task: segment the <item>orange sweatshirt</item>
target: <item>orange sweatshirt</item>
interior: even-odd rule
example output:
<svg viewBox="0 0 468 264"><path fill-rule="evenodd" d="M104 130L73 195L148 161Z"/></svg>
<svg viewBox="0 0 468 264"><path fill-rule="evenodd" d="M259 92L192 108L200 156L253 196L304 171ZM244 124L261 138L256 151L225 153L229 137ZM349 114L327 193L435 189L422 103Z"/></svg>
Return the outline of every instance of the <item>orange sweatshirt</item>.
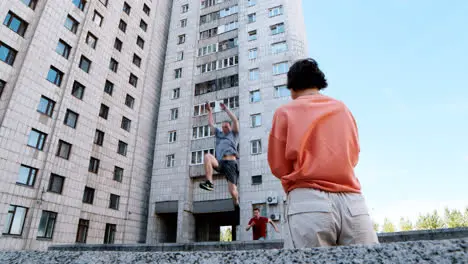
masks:
<svg viewBox="0 0 468 264"><path fill-rule="evenodd" d="M360 184L354 173L354 168L357 164L360 150L356 123L350 111L341 101L319 94L300 97L277 109L274 115L272 127L269 138L268 151L268 160L272 173L281 180L284 189L287 193L296 188L312 188L330 192L346 192L361 193Z"/></svg>

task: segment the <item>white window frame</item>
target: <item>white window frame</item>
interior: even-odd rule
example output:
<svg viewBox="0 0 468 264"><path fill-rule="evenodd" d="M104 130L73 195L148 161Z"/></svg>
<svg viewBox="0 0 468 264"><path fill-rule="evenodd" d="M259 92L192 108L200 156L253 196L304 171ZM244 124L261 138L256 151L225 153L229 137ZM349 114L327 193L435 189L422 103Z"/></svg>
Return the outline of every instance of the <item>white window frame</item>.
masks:
<svg viewBox="0 0 468 264"><path fill-rule="evenodd" d="M171 95L171 99L176 99L180 98L180 88L175 88L174 90L173 88Z"/></svg>
<svg viewBox="0 0 468 264"><path fill-rule="evenodd" d="M250 141L250 149L251 155L255 155L262 154L262 150L261 139L256 139L258 140L254 140ZM254 148L258 149L257 150L257 152L254 152Z"/></svg>
<svg viewBox="0 0 468 264"><path fill-rule="evenodd" d="M215 44L210 44L206 46L199 48L198 53L198 57L206 56L207 55L218 52L218 43L213 43Z"/></svg>
<svg viewBox="0 0 468 264"><path fill-rule="evenodd" d="M280 34L285 32L285 24L283 23L280 23L270 26L271 35L275 35ZM282 28L282 31L279 29Z"/></svg>
<svg viewBox="0 0 468 264"><path fill-rule="evenodd" d="M168 141L169 143L173 143L176 142L177 138L177 131L173 130L175 131L169 131L168 134L169 136Z"/></svg>
<svg viewBox="0 0 468 264"><path fill-rule="evenodd" d="M253 31L249 31L248 34L248 41L252 41L257 40L258 33L257 30L251 30Z"/></svg>
<svg viewBox="0 0 468 264"><path fill-rule="evenodd" d="M249 55L248 53L249 60L252 60L257 59L258 55L258 48L251 48L253 49L249 49Z"/></svg>
<svg viewBox="0 0 468 264"><path fill-rule="evenodd" d="M286 73L288 72L289 68L289 63L287 61L283 61L285 62L275 63L273 66L273 75L287 74Z"/></svg>
<svg viewBox="0 0 468 264"><path fill-rule="evenodd" d="M170 110L170 120L177 120L178 118L178 108L174 108Z"/></svg>
<svg viewBox="0 0 468 264"><path fill-rule="evenodd" d="M251 124L251 128L254 128L262 126L262 117L261 113L256 113L258 114L252 114L250 117Z"/></svg>
<svg viewBox="0 0 468 264"><path fill-rule="evenodd" d="M181 28L185 28L187 25L187 19L183 19L181 20L180 21L180 26Z"/></svg>
<svg viewBox="0 0 468 264"><path fill-rule="evenodd" d="M286 41L280 41L282 42L278 42L271 44L271 50L272 54L276 54L280 53L285 52L288 50L288 46Z"/></svg>
<svg viewBox="0 0 468 264"><path fill-rule="evenodd" d="M170 155L166 155L165 167L168 168L173 168L175 164L175 154L168 154Z"/></svg>
<svg viewBox="0 0 468 264"><path fill-rule="evenodd" d="M251 23L257 22L256 21L256 14L255 12L253 13L248 14L248 21L246 22Z"/></svg>
<svg viewBox="0 0 468 264"><path fill-rule="evenodd" d="M256 0L247 0L248 6L249 7L257 5L256 4Z"/></svg>
<svg viewBox="0 0 468 264"><path fill-rule="evenodd" d="M238 13L239 10L238 5L236 5L220 10L219 13L219 17L222 18Z"/></svg>
<svg viewBox="0 0 468 264"><path fill-rule="evenodd" d="M182 78L182 68L178 68L174 70L175 78L175 79L179 79Z"/></svg>
<svg viewBox="0 0 468 264"><path fill-rule="evenodd" d="M249 81L255 81L259 79L259 68L253 68L255 69L250 69L249 72Z"/></svg>
<svg viewBox="0 0 468 264"><path fill-rule="evenodd" d="M182 61L184 58L184 53L183 51L179 51L178 53L177 51L176 60L178 61Z"/></svg>
<svg viewBox="0 0 468 264"><path fill-rule="evenodd" d="M261 101L261 94L260 90L252 90L254 91L250 91L249 94L249 102L252 103L257 103ZM254 98L256 97L252 96L256 93L258 92L258 101L254 101Z"/></svg>
<svg viewBox="0 0 468 264"><path fill-rule="evenodd" d="M290 96L290 92L287 88L287 85L279 85L274 87L275 89L275 97L278 98L282 98ZM284 96L281 96L280 93L280 89L284 89L283 88L288 91L289 91L289 94Z"/></svg>
<svg viewBox="0 0 468 264"><path fill-rule="evenodd" d="M192 127L192 140L196 140L206 138L212 137L214 136L212 133L210 125L206 125L202 126ZM205 136L206 133L209 136ZM194 132L195 131L197 132Z"/></svg>
<svg viewBox="0 0 468 264"><path fill-rule="evenodd" d="M205 149L201 150L193 151L191 153L190 160L190 164L191 166L198 165L202 165L204 162L204 155L208 153L214 155L215 155L215 149ZM193 156L195 153L195 163L193 163Z"/></svg>
<svg viewBox="0 0 468 264"><path fill-rule="evenodd" d="M279 6L277 6L269 9L269 17L273 17L278 16L283 14L283 6L281 5Z"/></svg>
<svg viewBox="0 0 468 264"><path fill-rule="evenodd" d="M181 13L187 13L189 10L189 4L185 4L181 6Z"/></svg>

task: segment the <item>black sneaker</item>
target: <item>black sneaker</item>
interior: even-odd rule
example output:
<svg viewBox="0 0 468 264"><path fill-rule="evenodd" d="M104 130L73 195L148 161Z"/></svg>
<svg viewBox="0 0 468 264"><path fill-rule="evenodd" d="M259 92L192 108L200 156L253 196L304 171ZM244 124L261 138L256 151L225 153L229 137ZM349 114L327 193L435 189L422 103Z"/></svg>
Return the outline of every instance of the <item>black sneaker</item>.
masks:
<svg viewBox="0 0 468 264"><path fill-rule="evenodd" d="M210 182L207 180L206 182L202 183L200 183L199 187L205 190L212 191L213 191L214 187L214 185Z"/></svg>

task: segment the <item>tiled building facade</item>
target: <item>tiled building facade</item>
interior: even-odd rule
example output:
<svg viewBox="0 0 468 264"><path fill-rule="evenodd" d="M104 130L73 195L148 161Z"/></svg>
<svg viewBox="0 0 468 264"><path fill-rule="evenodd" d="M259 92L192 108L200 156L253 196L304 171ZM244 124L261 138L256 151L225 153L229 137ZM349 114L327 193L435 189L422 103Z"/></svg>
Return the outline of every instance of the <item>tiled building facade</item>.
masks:
<svg viewBox="0 0 468 264"><path fill-rule="evenodd" d="M165 73L162 86L150 197L147 243L204 241L219 240L220 226L232 226L235 240L251 240L252 234L244 230L251 216L253 207L260 207L264 216L272 217L282 227L284 194L278 180L272 176L267 163L267 141L274 109L288 101L289 94L285 86L287 69L294 61L307 55L305 29L300 0L180 0L173 2L166 57ZM209 131L207 113L204 107L205 102L211 102L215 107L214 121L219 124L229 117L219 109L219 102L225 102L240 120L240 179L238 187L240 195L241 219L233 213L234 208L227 188L227 182L222 175L214 176L215 191L207 192L197 186L204 180L203 154L214 152L214 140ZM281 238L282 233L278 234L268 229L268 239Z"/></svg>
<svg viewBox="0 0 468 264"><path fill-rule="evenodd" d="M46 249L49 244L70 243L145 243L148 214L148 205L157 119L172 1L156 0L0 0L0 142L0 220L1 226L0 249Z"/></svg>

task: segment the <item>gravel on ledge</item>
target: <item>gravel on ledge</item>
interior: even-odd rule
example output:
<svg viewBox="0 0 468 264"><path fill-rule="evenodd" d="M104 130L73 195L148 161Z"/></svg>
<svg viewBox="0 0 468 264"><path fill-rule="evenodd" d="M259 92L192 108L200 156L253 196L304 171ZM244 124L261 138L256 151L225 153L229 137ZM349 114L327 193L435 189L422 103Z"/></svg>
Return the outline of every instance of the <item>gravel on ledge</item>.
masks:
<svg viewBox="0 0 468 264"><path fill-rule="evenodd" d="M18 251L0 252L0 263L23 264L60 264L78 264L91 263L95 264L112 263L133 263L137 264L150 263L168 263L172 264L179 263L188 264L192 263L207 264L230 263L243 264L296 263L405 263L435 263L439 264L448 263L468 263L468 239L454 239L452 240L424 241L405 242L382 244L371 246L356 246L325 248L316 248L304 250L268 250L209 252L112 252L106 251L102 252L94 251L81 252L59 251L48 251L44 252L32 251Z"/></svg>

